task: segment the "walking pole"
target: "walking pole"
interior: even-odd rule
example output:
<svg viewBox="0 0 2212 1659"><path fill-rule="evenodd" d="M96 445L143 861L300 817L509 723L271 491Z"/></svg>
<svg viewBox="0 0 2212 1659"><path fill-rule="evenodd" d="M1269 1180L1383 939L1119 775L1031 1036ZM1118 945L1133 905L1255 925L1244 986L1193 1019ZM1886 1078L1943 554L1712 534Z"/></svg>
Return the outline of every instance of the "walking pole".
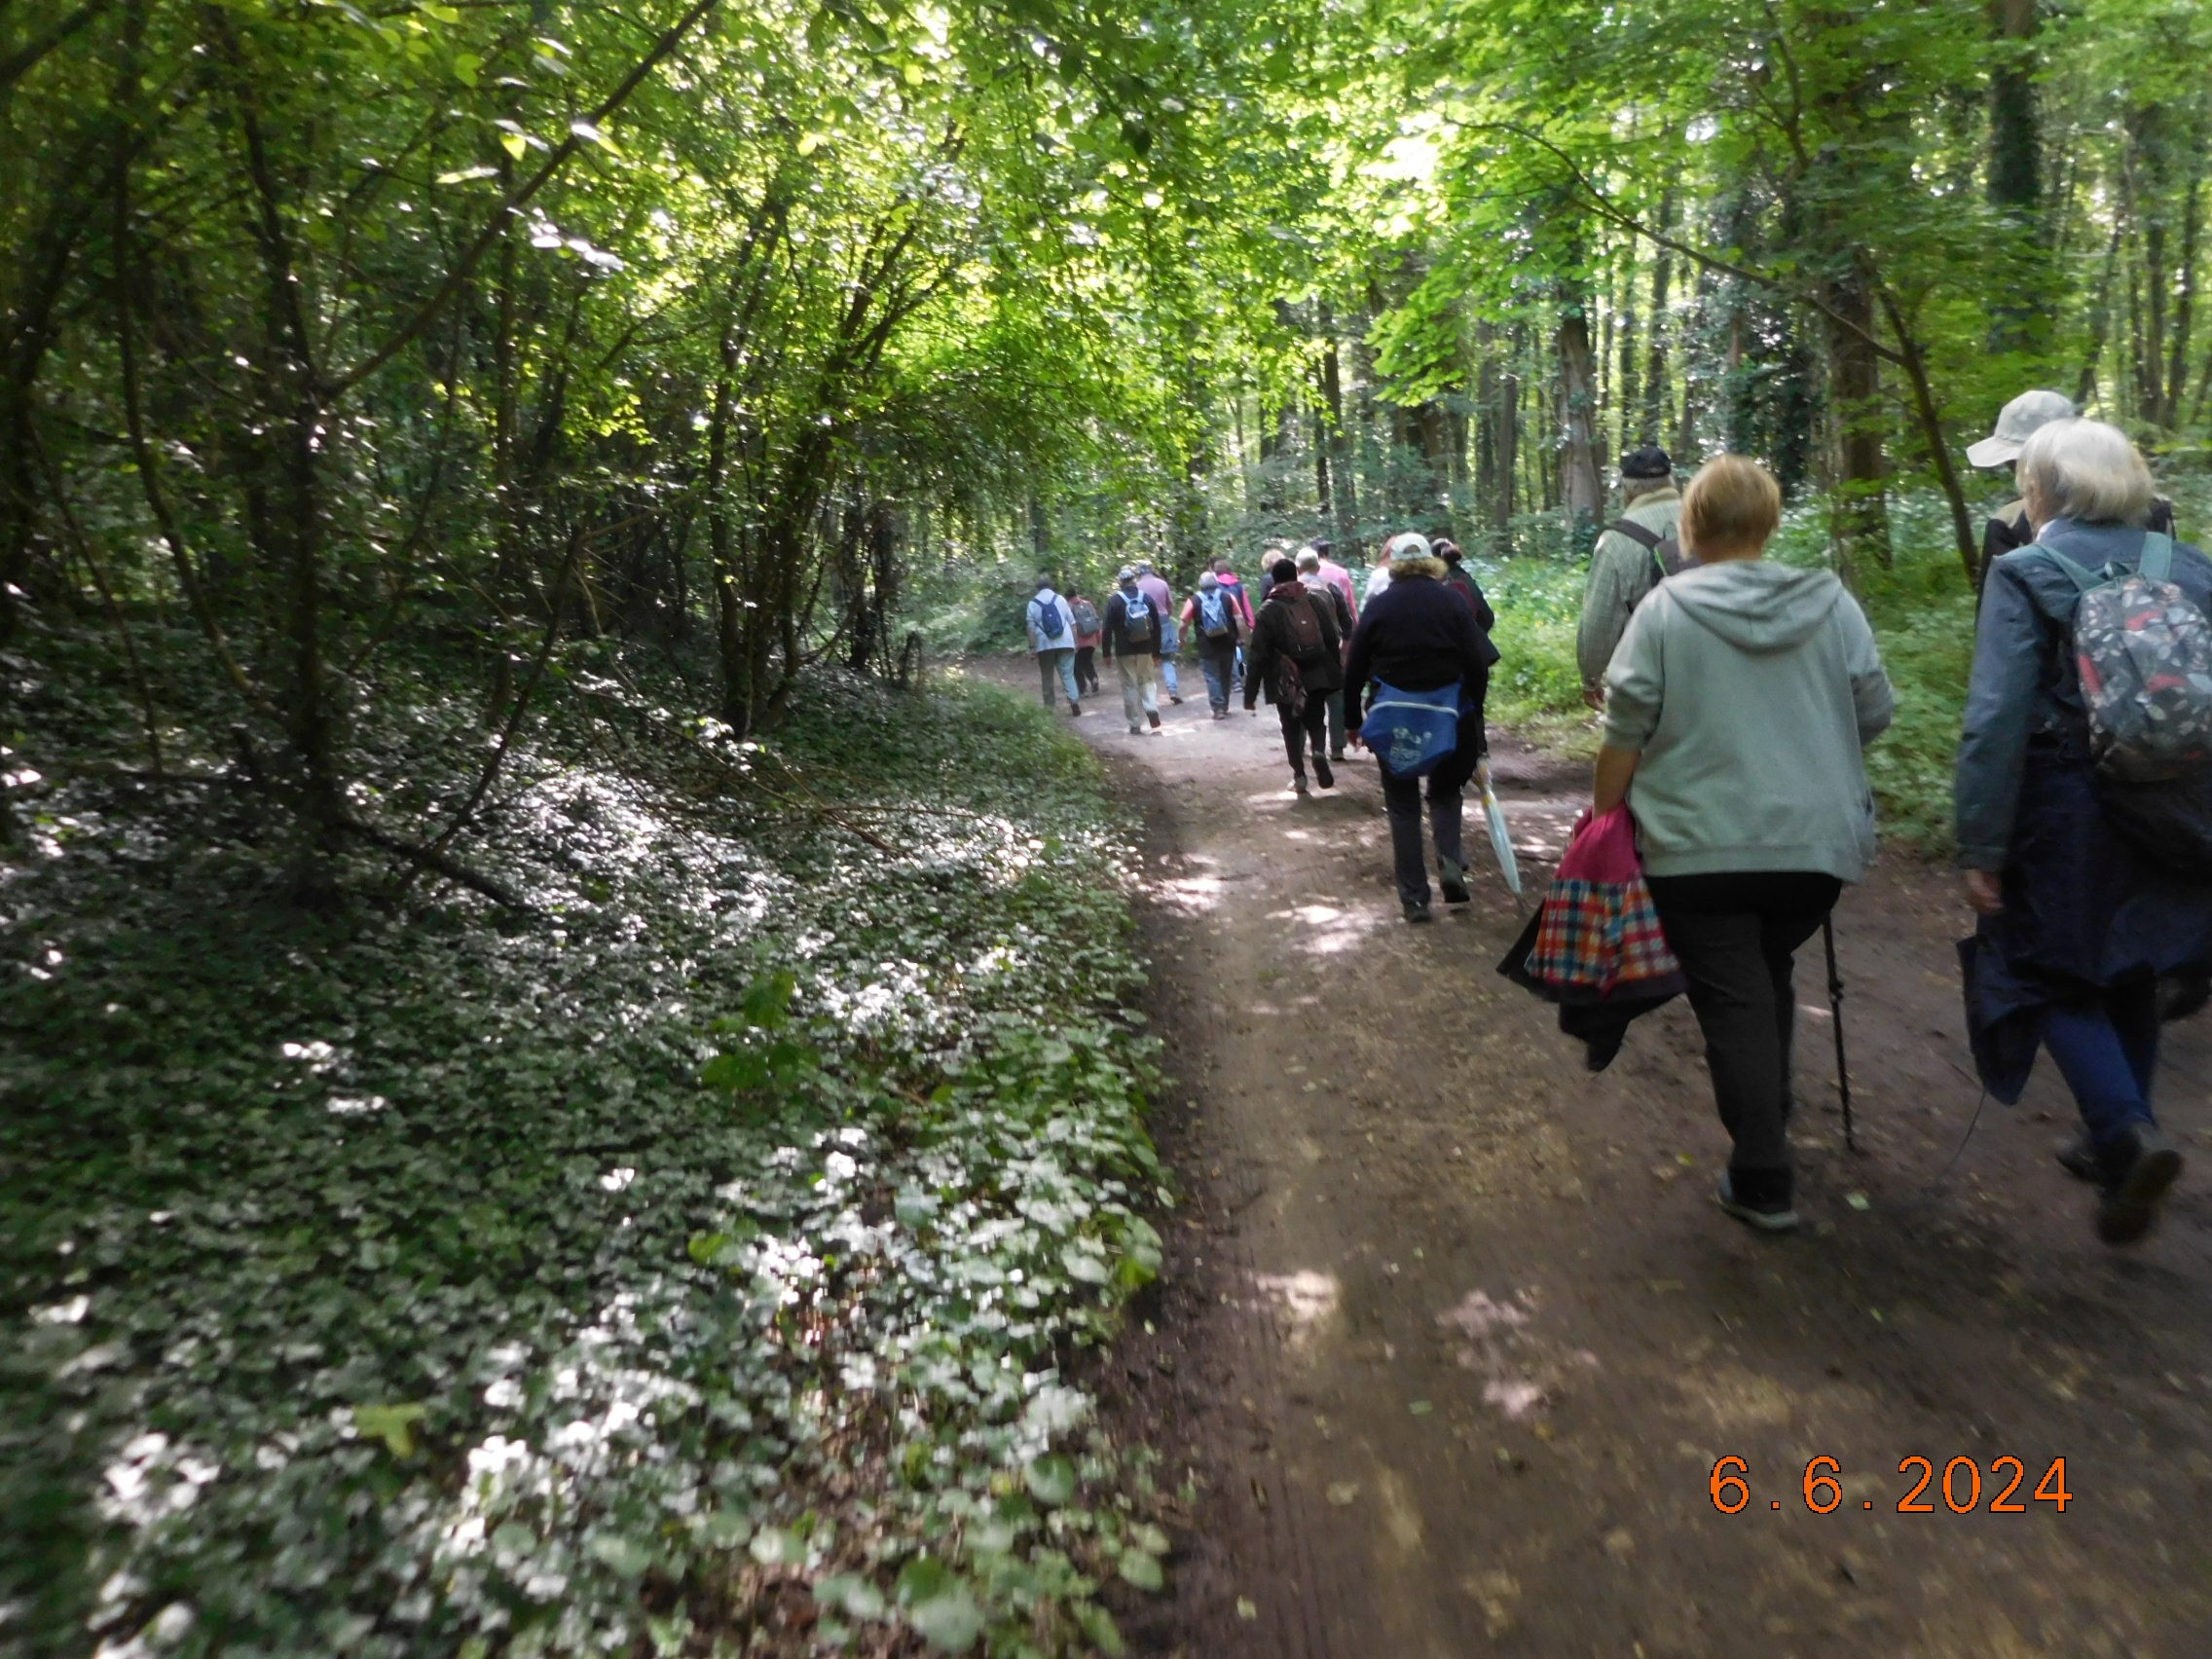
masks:
<svg viewBox="0 0 2212 1659"><path fill-rule="evenodd" d="M1823 921L1828 980L1828 990L1835 1046L1837 1077L1846 1145L1849 1150L1857 1152L1842 1014L1844 986L1840 976L1831 911Z"/></svg>

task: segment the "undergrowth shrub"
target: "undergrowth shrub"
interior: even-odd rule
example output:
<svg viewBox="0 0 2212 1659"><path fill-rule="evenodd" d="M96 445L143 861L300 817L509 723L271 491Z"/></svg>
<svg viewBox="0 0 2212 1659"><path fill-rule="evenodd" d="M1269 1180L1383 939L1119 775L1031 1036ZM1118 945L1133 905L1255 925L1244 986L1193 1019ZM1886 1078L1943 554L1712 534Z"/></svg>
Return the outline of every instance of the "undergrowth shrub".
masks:
<svg viewBox="0 0 2212 1659"><path fill-rule="evenodd" d="M1161 1259L1145 1211L1167 1200L1143 1124L1152 1049L1124 1001L1138 973L1123 883L1133 846L1083 747L1017 695L957 681L909 696L831 674L806 683L787 731L751 745L671 713L645 667L608 646L565 650L555 698L513 754L499 806L462 847L537 909L528 921L464 893L376 891L336 914L304 916L282 899L264 822L212 756L171 756L204 782L188 790L72 773L28 739L34 847L2 880L0 1023L0 1299L10 1315L0 1384L0 1646L59 1654L800 1654L916 1632L951 1651L1114 1650L1102 1581L1158 1586L1165 1539L1131 1505L1144 1464L1105 1440L1068 1358L1101 1338ZM359 735L374 793L432 800L465 788L476 702L433 653L417 660L396 719Z"/></svg>

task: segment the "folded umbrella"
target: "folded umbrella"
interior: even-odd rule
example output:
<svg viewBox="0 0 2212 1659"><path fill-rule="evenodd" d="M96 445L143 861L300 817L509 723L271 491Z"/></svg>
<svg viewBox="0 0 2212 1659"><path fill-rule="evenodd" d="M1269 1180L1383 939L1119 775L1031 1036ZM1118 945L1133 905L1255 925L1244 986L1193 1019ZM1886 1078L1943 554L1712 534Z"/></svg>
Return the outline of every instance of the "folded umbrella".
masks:
<svg viewBox="0 0 2212 1659"><path fill-rule="evenodd" d="M1510 832L1493 786L1490 760L1487 756L1478 765L1476 774L1482 806L1488 827L1493 850L1506 887L1518 901L1523 895L1523 884Z"/></svg>

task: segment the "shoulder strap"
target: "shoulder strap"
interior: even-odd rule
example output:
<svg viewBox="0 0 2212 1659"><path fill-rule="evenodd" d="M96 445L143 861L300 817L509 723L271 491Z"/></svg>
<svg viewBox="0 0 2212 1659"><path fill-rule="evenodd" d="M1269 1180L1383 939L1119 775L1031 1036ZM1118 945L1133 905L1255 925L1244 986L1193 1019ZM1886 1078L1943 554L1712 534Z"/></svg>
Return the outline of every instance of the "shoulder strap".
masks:
<svg viewBox="0 0 2212 1659"><path fill-rule="evenodd" d="M2102 584L2102 577L2053 548L2040 543L2032 543L2019 552L2041 556L2061 570L2083 595Z"/></svg>
<svg viewBox="0 0 2212 1659"><path fill-rule="evenodd" d="M2166 582L2170 577L2174 549L2173 540L2168 535L2150 531L2146 535L2138 569L2142 576L2154 581Z"/></svg>
<svg viewBox="0 0 2212 1659"><path fill-rule="evenodd" d="M1655 551L1665 537L1658 533L1631 519L1625 517L1611 523L1607 528L1612 531L1623 535L1649 550Z"/></svg>

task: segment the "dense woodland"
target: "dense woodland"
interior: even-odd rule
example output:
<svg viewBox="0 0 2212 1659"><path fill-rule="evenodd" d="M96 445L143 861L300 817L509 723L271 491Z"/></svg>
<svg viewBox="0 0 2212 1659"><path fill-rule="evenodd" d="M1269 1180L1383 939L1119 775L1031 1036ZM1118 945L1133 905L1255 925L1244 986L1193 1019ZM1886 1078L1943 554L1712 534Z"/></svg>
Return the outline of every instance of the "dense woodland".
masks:
<svg viewBox="0 0 2212 1659"><path fill-rule="evenodd" d="M1975 591L1977 517L2009 481L1965 473L1962 449L2019 389L2053 385L2138 434L2201 539L2210 419L2212 10L2189 0L1759 1L1380 0L1359 7L1191 0L0 0L0 1647L37 1653L505 1654L1121 1651L1114 1609L1161 1584L1163 1472L1093 1422L1077 1360L1159 1269L1162 1173L1144 1127L1152 1072L1125 893L1142 845L1083 749L1033 706L922 668L941 645L1009 638L1040 564L1087 583L1139 552L1186 581L1202 558L1325 535L1353 563L1392 529L1449 530L1473 551L1503 618L1492 713L1588 740L1569 646L1577 579L1622 446L1754 453L1789 487L1784 556L1832 563L1866 593L1900 692L1900 724L1869 761L1894 837L1937 842Z"/></svg>
<svg viewBox="0 0 2212 1659"><path fill-rule="evenodd" d="M2203 433L2212 390L2212 329L2199 329L2212 18L2179 0L1873 6L1674 6L1086 7L383 6L19 0L0 15L0 555L10 638L46 624L104 629L140 704L147 764L245 766L319 837L424 834L367 823L348 805L350 725L395 642L435 636L481 660L485 729L508 732L566 637L711 640L715 681L700 704L741 733L774 725L798 669L825 656L897 673L903 604L918 573L1154 549L1182 567L1272 531L1364 546L1386 525L1448 527L1470 544L1571 551L1603 515L1610 454L1633 440L1752 451L1828 513L1833 554L1848 570L1893 557L1888 506L1900 490L1940 491L1969 581L1980 485L1956 457L2015 388L2055 384L2171 452Z"/></svg>

